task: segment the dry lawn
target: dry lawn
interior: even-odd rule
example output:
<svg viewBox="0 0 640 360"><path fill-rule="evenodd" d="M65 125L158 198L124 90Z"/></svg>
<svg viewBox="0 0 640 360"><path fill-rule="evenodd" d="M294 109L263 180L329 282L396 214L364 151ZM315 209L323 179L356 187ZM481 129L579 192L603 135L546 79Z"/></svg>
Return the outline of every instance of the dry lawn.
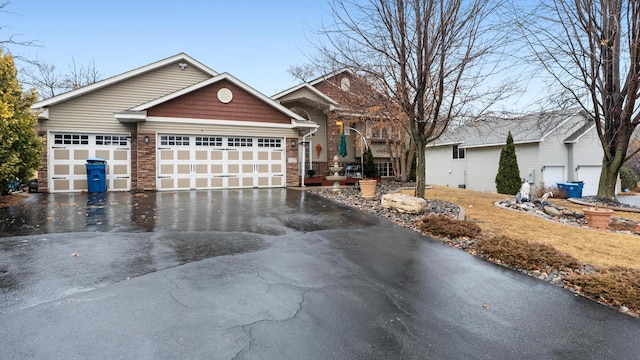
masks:
<svg viewBox="0 0 640 360"><path fill-rule="evenodd" d="M521 212L496 207L495 202L508 199L509 196L438 186L434 186L426 191L426 198L444 200L457 204L465 209L467 220L477 223L485 236L504 236L548 245L562 252L567 253L583 263L604 267L623 267L640 270L640 236L610 232L562 224L546 219ZM550 199L556 205L565 207L573 211L581 211L582 206L560 199ZM640 221L640 213L616 212L613 216L636 220Z"/></svg>

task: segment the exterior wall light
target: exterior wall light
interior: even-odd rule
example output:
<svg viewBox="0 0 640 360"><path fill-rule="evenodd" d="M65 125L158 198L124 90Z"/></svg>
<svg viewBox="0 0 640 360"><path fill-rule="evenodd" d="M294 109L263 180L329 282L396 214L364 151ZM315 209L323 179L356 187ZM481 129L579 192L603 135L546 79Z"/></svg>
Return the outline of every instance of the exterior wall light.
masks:
<svg viewBox="0 0 640 360"><path fill-rule="evenodd" d="M146 135L144 137L144 142L147 143L149 142L149 137L150 136Z"/></svg>

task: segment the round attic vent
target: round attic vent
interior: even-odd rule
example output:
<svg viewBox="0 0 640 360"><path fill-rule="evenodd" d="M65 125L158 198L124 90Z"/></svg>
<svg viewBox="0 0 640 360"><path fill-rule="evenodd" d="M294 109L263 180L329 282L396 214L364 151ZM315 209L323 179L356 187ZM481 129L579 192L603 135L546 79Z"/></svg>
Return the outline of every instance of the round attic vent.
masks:
<svg viewBox="0 0 640 360"><path fill-rule="evenodd" d="M217 95L219 101L223 103L228 103L232 100L233 96L233 94L230 89L226 88L222 88L218 90Z"/></svg>

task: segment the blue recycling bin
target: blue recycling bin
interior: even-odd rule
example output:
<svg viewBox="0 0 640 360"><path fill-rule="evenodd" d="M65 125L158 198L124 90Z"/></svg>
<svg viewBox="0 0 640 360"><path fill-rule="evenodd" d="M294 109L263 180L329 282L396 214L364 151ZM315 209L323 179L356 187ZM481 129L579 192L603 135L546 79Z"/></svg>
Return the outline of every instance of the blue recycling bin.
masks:
<svg viewBox="0 0 640 360"><path fill-rule="evenodd" d="M106 178L106 160L99 158L87 158L86 162L87 184L88 192L106 192L107 187Z"/></svg>
<svg viewBox="0 0 640 360"><path fill-rule="evenodd" d="M582 192L584 184L585 183L581 181L579 182L558 182L557 185L558 189L563 190L566 192L568 197L571 198L581 198L582 196Z"/></svg>

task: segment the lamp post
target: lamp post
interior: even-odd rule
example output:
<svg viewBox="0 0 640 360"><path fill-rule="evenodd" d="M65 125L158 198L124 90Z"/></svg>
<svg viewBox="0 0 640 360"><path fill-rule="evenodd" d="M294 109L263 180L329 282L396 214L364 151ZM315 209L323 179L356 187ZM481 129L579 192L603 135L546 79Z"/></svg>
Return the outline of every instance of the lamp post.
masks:
<svg viewBox="0 0 640 360"><path fill-rule="evenodd" d="M361 132L356 129L351 127L347 127L346 129L352 130L359 134L361 138L361 142L364 142L366 148L368 151L368 145L364 137ZM361 144L361 177L365 178L364 177L364 160L363 162L364 154L364 146L363 148Z"/></svg>

